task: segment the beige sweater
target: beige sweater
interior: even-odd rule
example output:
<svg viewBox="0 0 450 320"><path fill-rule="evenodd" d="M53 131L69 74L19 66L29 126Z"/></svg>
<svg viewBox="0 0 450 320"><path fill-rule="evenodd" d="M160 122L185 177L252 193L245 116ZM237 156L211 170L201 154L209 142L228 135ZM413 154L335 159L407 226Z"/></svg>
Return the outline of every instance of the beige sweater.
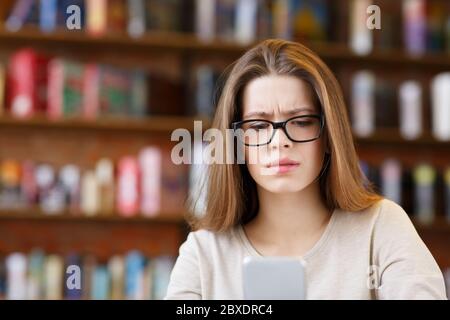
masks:
<svg viewBox="0 0 450 320"><path fill-rule="evenodd" d="M376 205L359 212L347 212L337 209L333 213L328 226L318 242L302 257L306 265L306 290L307 299L446 299L443 275L433 257L419 236L405 211L395 203L387 199L379 201ZM186 241L180 248L179 256L172 272L166 299L243 299L242 276L242 263L245 256L259 255L248 240L241 226L226 233L218 234L204 230L189 233Z"/></svg>

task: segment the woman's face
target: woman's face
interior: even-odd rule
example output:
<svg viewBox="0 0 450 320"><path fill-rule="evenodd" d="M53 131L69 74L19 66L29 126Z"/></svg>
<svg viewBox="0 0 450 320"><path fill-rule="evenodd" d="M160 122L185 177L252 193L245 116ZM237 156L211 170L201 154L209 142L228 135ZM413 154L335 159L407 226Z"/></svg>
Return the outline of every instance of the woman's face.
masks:
<svg viewBox="0 0 450 320"><path fill-rule="evenodd" d="M325 148L323 138L304 143L292 142L281 128L275 131L272 141L264 146L245 146L245 156L248 169L250 174L259 186L272 193L298 192L309 186L318 176L323 164ZM290 118L303 115L319 114L320 112L314 102L312 87L306 82L293 76L270 75L257 78L248 83L244 89L243 96L243 120L256 119L263 119L277 122L284 121ZM289 124L288 131L291 136L306 137L314 135L313 132L318 132L315 122L309 122L307 118L300 118ZM251 124L258 131L268 125L263 122Z"/></svg>

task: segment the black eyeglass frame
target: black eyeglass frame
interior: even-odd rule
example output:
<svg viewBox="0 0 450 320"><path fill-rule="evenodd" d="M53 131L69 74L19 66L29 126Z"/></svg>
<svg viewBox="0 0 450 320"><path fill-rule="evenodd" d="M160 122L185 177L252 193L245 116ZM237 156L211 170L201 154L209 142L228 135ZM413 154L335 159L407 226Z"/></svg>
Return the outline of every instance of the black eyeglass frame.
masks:
<svg viewBox="0 0 450 320"><path fill-rule="evenodd" d="M247 146L261 146L266 145L271 143L275 134L276 129L281 128L286 135L292 142L301 143L311 142L320 138L322 134L325 124L325 120L323 114L310 114L308 115L303 115L292 117L284 121L276 122L264 119L249 119L241 121L237 121L232 123L232 130L236 131L241 128L243 124L250 122L259 121L271 124L273 128L273 132L268 142L260 144L249 144L242 142ZM311 139L303 140L296 140L291 137L287 131L286 126L287 123L295 119L308 118L312 118L310 117L316 118L320 120L320 128L319 132L317 136Z"/></svg>

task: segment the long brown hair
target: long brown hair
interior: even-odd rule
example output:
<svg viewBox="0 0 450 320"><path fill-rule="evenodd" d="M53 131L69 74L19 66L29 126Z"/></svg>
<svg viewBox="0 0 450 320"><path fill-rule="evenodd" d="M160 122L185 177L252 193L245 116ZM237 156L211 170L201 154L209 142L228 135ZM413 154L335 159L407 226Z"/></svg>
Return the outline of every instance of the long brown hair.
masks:
<svg viewBox="0 0 450 320"><path fill-rule="evenodd" d="M270 39L262 42L248 51L232 65L220 96L212 127L218 129L226 136L226 129L230 129L233 121L241 120L242 112L242 96L245 86L253 79L270 74L295 76L307 82L312 87L325 119L324 138L328 140L329 158L329 165L324 168L319 181L321 195L326 206L330 209L339 208L348 211L356 211L367 208L383 198L374 192L373 187L364 176L360 168L341 88L333 74L323 61L312 51L299 43L275 39ZM245 164L210 164L208 168L204 188L204 213L200 215L188 214L187 218L192 229L206 229L217 232L226 231L239 224L245 224L257 215L259 207L255 181L251 177Z"/></svg>

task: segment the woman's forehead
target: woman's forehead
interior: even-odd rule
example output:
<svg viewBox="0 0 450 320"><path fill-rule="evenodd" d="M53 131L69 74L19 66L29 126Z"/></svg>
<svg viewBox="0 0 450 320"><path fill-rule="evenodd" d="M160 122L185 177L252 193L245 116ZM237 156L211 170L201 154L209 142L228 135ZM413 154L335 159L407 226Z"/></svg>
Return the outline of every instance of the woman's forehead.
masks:
<svg viewBox="0 0 450 320"><path fill-rule="evenodd" d="M265 76L253 80L245 86L243 101L243 114L245 117L257 115L264 116L270 116L274 114L292 115L306 113L317 112L313 96L313 92L309 84L304 80L291 76Z"/></svg>

